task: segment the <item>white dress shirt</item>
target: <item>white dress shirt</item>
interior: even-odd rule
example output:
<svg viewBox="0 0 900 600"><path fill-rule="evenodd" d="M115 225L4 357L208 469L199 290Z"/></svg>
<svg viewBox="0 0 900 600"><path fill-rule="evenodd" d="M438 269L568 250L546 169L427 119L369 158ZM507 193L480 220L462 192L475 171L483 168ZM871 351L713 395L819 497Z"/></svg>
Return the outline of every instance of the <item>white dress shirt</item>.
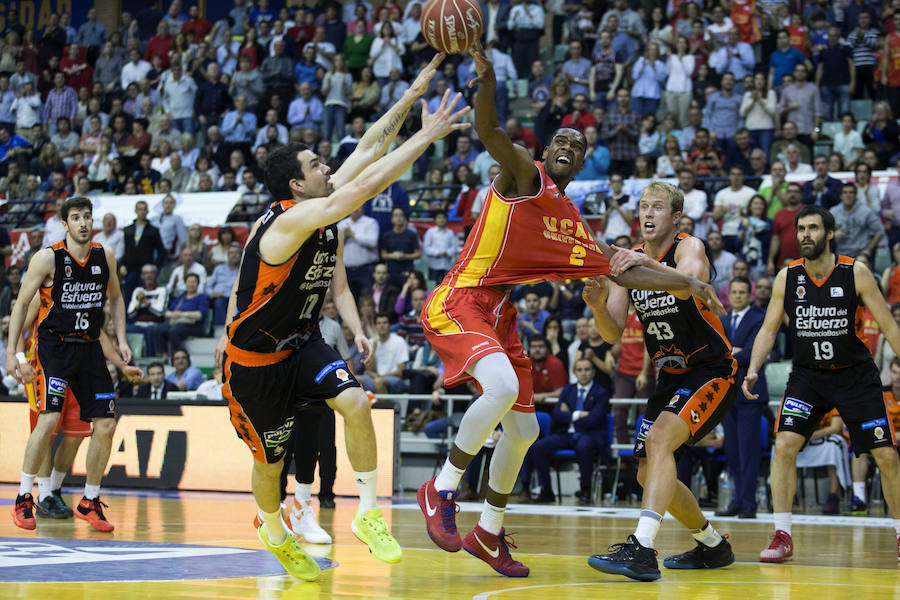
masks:
<svg viewBox="0 0 900 600"><path fill-rule="evenodd" d="M346 267L357 267L378 262L379 258L378 249L379 228L377 220L365 215L354 221L350 216L337 223L339 231L344 232L344 263ZM353 237L347 237L346 232L349 228L353 233Z"/></svg>

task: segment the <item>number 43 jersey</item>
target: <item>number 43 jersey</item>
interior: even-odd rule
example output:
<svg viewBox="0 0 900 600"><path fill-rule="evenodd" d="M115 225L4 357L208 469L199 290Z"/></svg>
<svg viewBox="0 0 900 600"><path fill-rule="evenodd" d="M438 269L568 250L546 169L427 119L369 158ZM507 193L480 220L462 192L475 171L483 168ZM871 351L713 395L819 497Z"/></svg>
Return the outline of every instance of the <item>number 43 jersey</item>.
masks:
<svg viewBox="0 0 900 600"><path fill-rule="evenodd" d="M97 341L104 321L103 307L106 301L109 276L109 267L103 246L91 241L88 255L82 262L75 258L67 248L66 241L62 240L49 248L54 252L55 270L52 286L40 288L41 305L38 317L38 332L52 334L61 338L79 338L91 341Z"/></svg>
<svg viewBox="0 0 900 600"><path fill-rule="evenodd" d="M790 322L790 332L794 356L794 364L815 369L838 369L853 366L871 359L871 355L862 338L863 310L857 294L853 270L854 259L843 255L836 255L836 263L824 280L816 281L806 270L803 259L795 260L788 266L785 283L784 308Z"/></svg>
<svg viewBox="0 0 900 600"><path fill-rule="evenodd" d="M319 314L335 268L338 245L338 227L332 225L313 231L295 254L282 264L271 265L262 260L259 243L263 235L286 210L295 205L294 201L281 201L273 204L264 216L254 236L247 242L239 271L236 297L237 311L234 319L228 328L228 337L233 345L243 350L260 353L273 353L298 348L318 330Z"/></svg>
<svg viewBox="0 0 900 600"><path fill-rule="evenodd" d="M706 303L693 296L683 300L663 291L649 291L629 289L629 295L644 328L647 351L657 368L672 373L680 373L697 365L717 359L730 356L731 348L720 320ZM682 233L677 236L664 254L656 260L660 263L673 268L677 266L675 256L678 244L690 236ZM639 252L645 252L644 243L633 248Z"/></svg>

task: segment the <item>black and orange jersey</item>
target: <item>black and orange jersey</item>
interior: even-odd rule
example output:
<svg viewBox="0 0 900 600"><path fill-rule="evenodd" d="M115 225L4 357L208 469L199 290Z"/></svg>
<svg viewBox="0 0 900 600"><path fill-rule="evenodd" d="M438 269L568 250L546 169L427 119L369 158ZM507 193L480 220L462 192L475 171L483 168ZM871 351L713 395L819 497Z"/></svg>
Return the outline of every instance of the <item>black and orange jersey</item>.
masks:
<svg viewBox="0 0 900 600"><path fill-rule="evenodd" d="M273 203L264 215L255 234L247 243L238 276L236 315L228 328L229 341L236 348L251 352L268 354L296 349L318 329L319 314L335 268L338 245L338 234L336 224L315 230L290 259L278 265L269 265L261 257L259 243L263 235L279 216L296 204L292 200Z"/></svg>
<svg viewBox="0 0 900 600"><path fill-rule="evenodd" d="M730 356L731 348L720 320L706 303L693 296L682 300L665 291L648 291L629 289L629 295L644 329L644 338L648 353L658 368L675 374L709 361ZM682 233L677 235L665 253L655 260L672 268L677 267L675 256L678 244L690 236ZM635 247L636 252L645 252L644 244Z"/></svg>
<svg viewBox="0 0 900 600"><path fill-rule="evenodd" d="M84 261L79 261L67 250L66 241L62 240L49 248L54 251L55 269L52 286L40 288L41 305L38 317L38 331L64 337L74 337L93 341L97 340L105 319L103 308L105 304L110 273L105 251L100 244L91 241L88 255Z"/></svg>
<svg viewBox="0 0 900 600"><path fill-rule="evenodd" d="M825 279L817 281L808 273L803 259L794 260L787 269L784 296L784 309L790 320L790 332L795 364L814 369L840 369L871 361L872 357L863 339L863 306L858 298L853 270L854 259L843 255L837 255L835 264Z"/></svg>

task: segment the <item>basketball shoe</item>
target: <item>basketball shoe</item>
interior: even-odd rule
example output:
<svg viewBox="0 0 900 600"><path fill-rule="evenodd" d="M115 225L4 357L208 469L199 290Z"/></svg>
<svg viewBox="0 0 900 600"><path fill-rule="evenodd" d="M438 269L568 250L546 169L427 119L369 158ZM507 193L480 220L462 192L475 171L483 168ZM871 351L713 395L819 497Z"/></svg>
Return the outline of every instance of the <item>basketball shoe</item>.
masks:
<svg viewBox="0 0 900 600"><path fill-rule="evenodd" d="M369 546L370 552L378 559L388 563L398 563L402 558L402 551L398 543L390 533L380 508L370 508L363 514L357 513L352 522L351 529L358 539Z"/></svg>
<svg viewBox="0 0 900 600"><path fill-rule="evenodd" d="M731 564L736 560L726 534L716 547L710 547L697 541L696 547L685 553L668 557L662 562L667 569L708 569L725 567Z"/></svg>
<svg viewBox="0 0 900 600"><path fill-rule="evenodd" d="M501 529L500 534L496 536L477 525L462 541L462 548L470 554L484 561L497 572L508 577L527 577L530 572L529 568L520 562L513 559L510 554L508 547L517 548L510 536L506 535L505 528Z"/></svg>
<svg viewBox="0 0 900 600"><path fill-rule="evenodd" d="M435 544L442 549L449 552L456 552L461 549L462 544L455 521L456 514L458 507L455 500L459 493L449 490L439 491L434 487L435 477L421 486L417 493L418 503L426 519L427 533Z"/></svg>
<svg viewBox="0 0 900 600"><path fill-rule="evenodd" d="M12 513L14 525L27 530L32 530L36 529L36 524L34 515L35 507L33 496L30 494L18 495Z"/></svg>
<svg viewBox="0 0 900 600"><path fill-rule="evenodd" d="M72 509L67 506L60 495L57 495L57 492L54 492L42 500L39 500L36 504L36 516L43 518L60 519L64 519L72 517L73 513Z"/></svg>
<svg viewBox="0 0 900 600"><path fill-rule="evenodd" d="M257 530L258 536L261 542L279 561L288 574L306 581L314 581L320 576L320 568L313 558L307 554L292 535L285 535L285 539L281 544L276 546L270 542L265 522Z"/></svg>
<svg viewBox="0 0 900 600"><path fill-rule="evenodd" d="M295 534L300 535L309 543L318 544L331 544L332 540L331 536L321 528L317 521L309 498L299 503L295 498L294 503L294 507L289 515L290 527Z"/></svg>
<svg viewBox="0 0 900 600"><path fill-rule="evenodd" d="M770 542L769 546L760 553L760 562L779 563L792 559L793 553L793 544L791 535L782 530L776 530Z"/></svg>
<svg viewBox="0 0 900 600"><path fill-rule="evenodd" d="M661 578L657 560L657 553L654 549L645 547L638 542L634 534L628 536L625 543L614 544L609 547L609 553L602 555L594 555L589 558L588 562L591 567L602 572L617 575L622 575L638 581L652 581Z"/></svg>
<svg viewBox="0 0 900 600"><path fill-rule="evenodd" d="M848 512L852 515L865 515L867 512L867 507L866 503L856 496L854 496L850 504Z"/></svg>
<svg viewBox="0 0 900 600"><path fill-rule="evenodd" d="M109 507L105 503L101 502L99 498L89 499L83 497L74 512L75 517L88 521L92 528L98 531L105 532L112 532L115 526L107 520L103 513L103 507Z"/></svg>

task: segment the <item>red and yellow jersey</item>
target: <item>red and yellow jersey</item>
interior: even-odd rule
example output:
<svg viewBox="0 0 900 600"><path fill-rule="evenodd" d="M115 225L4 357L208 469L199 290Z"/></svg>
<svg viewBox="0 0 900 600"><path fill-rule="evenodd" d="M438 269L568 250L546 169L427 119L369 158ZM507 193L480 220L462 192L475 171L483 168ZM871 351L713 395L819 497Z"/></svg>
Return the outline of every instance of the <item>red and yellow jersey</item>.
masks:
<svg viewBox="0 0 900 600"><path fill-rule="evenodd" d="M563 280L609 274L609 261L600 251L591 235L582 222L579 211L544 172L542 163L535 161L540 177L540 189L536 196L508 199L499 194L492 184L484 202L482 211L467 239L458 261L444 279L444 285L454 288L533 283L549 280Z"/></svg>
<svg viewBox="0 0 900 600"><path fill-rule="evenodd" d="M731 6L731 11L730 16L735 27L740 33L740 41L750 44L760 41L761 37L755 13L755 0L733 0Z"/></svg>
<svg viewBox="0 0 900 600"><path fill-rule="evenodd" d="M807 28L802 25L798 26L786 26L785 29L790 33L790 45L800 51L809 58L809 52L807 34Z"/></svg>
<svg viewBox="0 0 900 600"><path fill-rule="evenodd" d="M900 34L894 32L887 36L888 50L888 55L881 58L887 61L887 71L888 85L891 87L900 87Z"/></svg>

